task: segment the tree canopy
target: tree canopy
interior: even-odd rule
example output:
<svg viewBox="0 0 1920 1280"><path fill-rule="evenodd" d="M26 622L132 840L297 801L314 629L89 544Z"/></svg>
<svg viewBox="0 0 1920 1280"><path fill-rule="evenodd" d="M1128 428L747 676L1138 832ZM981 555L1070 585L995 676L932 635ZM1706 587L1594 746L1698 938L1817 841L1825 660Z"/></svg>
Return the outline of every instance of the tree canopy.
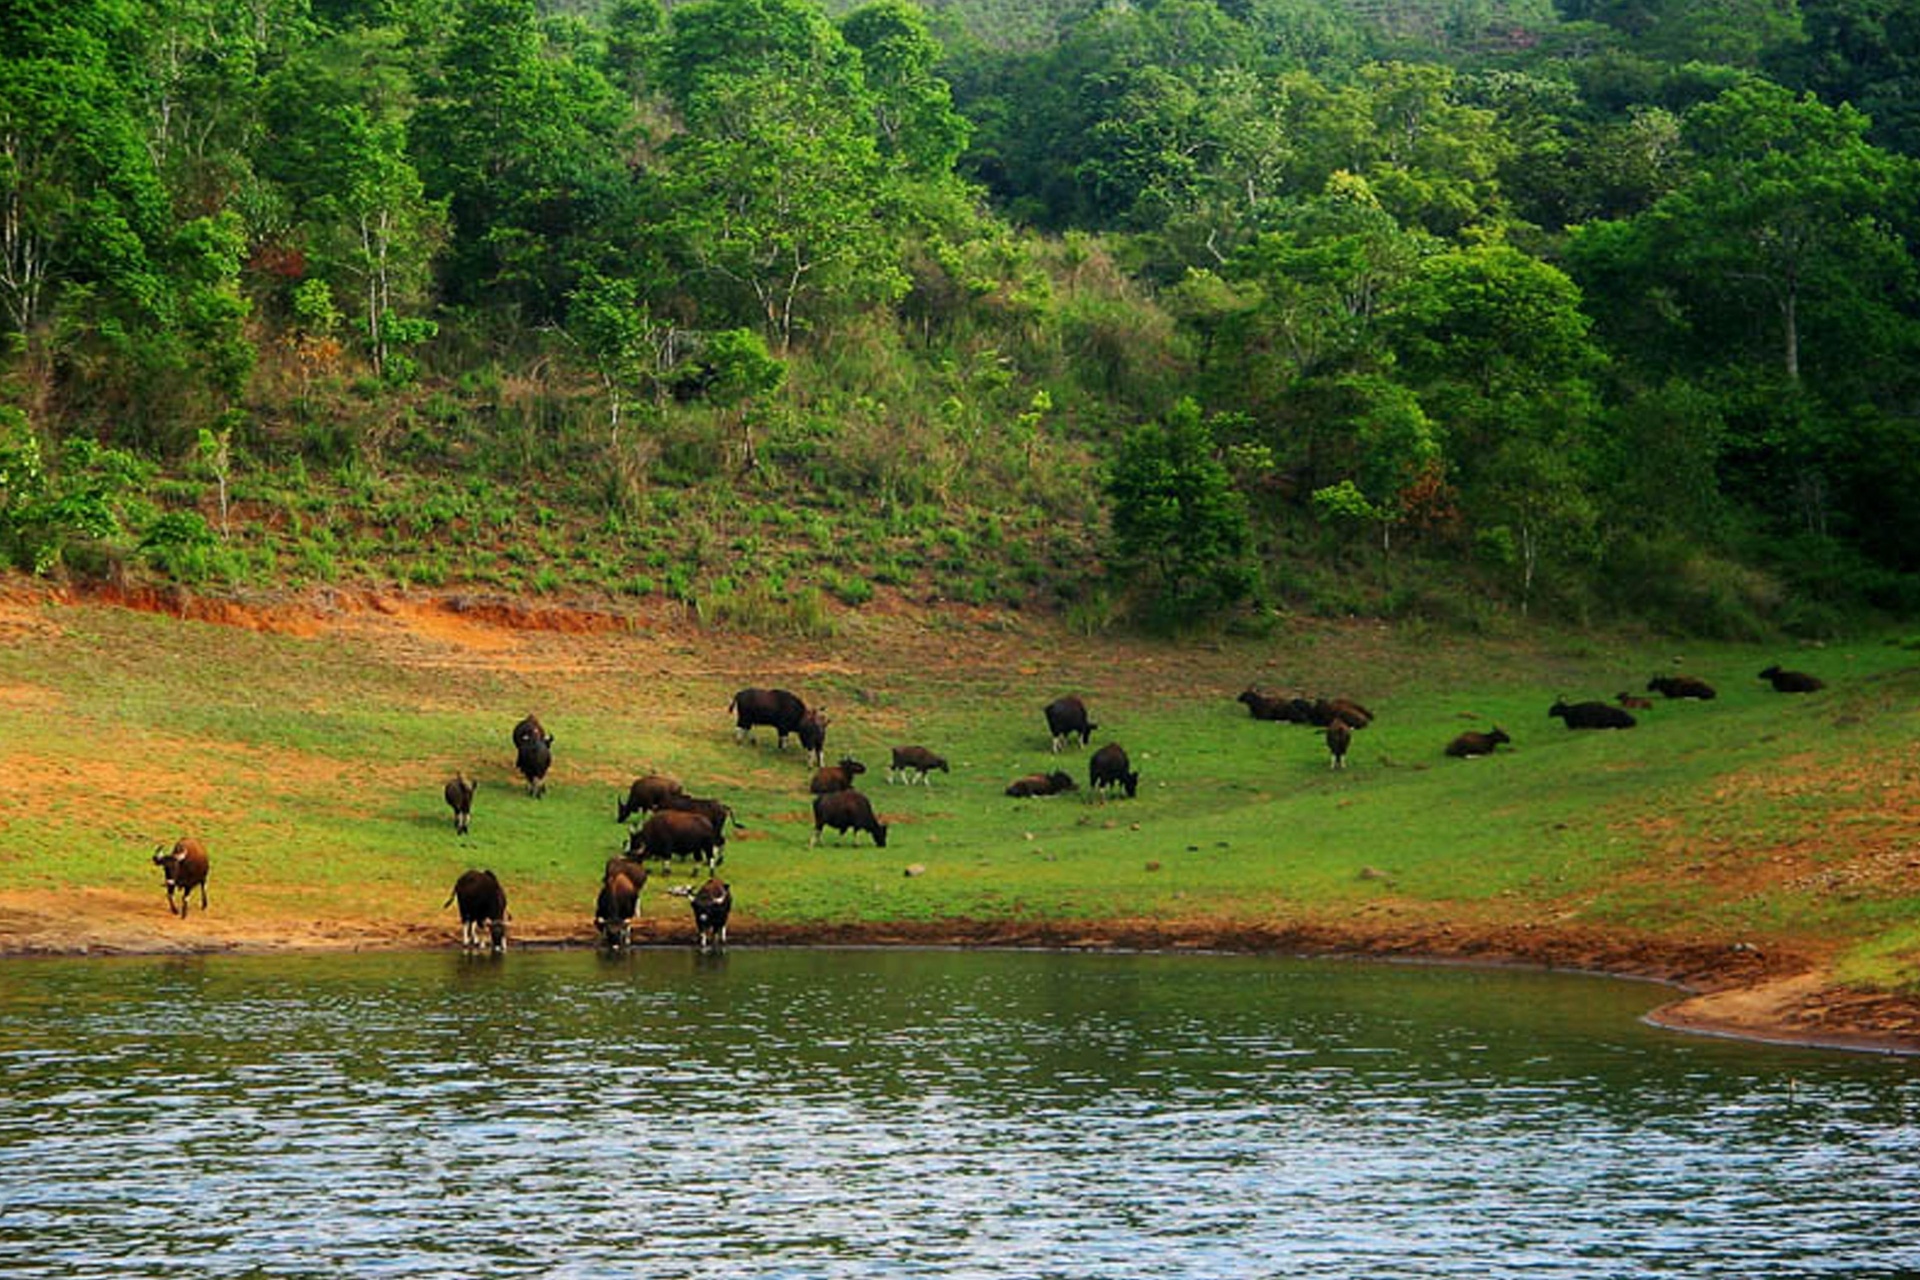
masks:
<svg viewBox="0 0 1920 1280"><path fill-rule="evenodd" d="M565 478L568 510L618 536L685 514L672 492L712 485L821 513L936 505L953 528L985 515L1028 530L1015 575L1036 594L1081 600L1090 574L1147 608L1188 618L1277 607L1429 609L1414 581L1528 612L1634 605L1723 628L1919 602L1920 500L1908 480L1920 400L1918 25L1877 0L1424 0L1390 7L1309 0L1150 0L1126 5L656 0L26 0L0 9L0 409L43 497L124 449L184 485L208 467L199 441L220 441L219 500L283 469L338 478L472 469L514 486ZM12 560L43 568L57 538L141 541L169 513L157 502L66 525L16 515ZM714 543L766 555L759 537L720 528L669 575L654 560L624 580L686 592L717 570ZM1690 606L1638 586L1658 566L1718 566ZM875 571L900 580L967 556L892 545Z"/></svg>

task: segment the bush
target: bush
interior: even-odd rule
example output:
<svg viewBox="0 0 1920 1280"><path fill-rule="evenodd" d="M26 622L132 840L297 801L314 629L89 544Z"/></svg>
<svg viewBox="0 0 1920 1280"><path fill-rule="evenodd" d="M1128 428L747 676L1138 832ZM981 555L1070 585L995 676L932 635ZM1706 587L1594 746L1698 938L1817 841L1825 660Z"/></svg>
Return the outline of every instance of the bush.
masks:
<svg viewBox="0 0 1920 1280"><path fill-rule="evenodd" d="M121 533L121 513L147 478L150 469L122 451L104 448L81 436L66 441L57 470L45 466L39 439L23 412L0 408L0 560L31 573L46 573L61 561L68 545L110 539Z"/></svg>
<svg viewBox="0 0 1920 1280"><path fill-rule="evenodd" d="M843 603L851 607L858 607L867 603L873 598L874 588L871 582L857 575L843 576L837 573L829 573L826 577L825 585L830 592Z"/></svg>
<svg viewBox="0 0 1920 1280"><path fill-rule="evenodd" d="M696 605L703 625L726 626L756 634L771 635L783 634L815 639L831 637L837 631L822 593L813 587L791 594L778 592L763 581L756 580L737 589L720 579Z"/></svg>
<svg viewBox="0 0 1920 1280"><path fill-rule="evenodd" d="M202 516L192 511L173 511L162 514L149 527L138 549L156 569L180 582L193 584L205 581L214 571L214 551L217 541L214 533Z"/></svg>
<svg viewBox="0 0 1920 1280"><path fill-rule="evenodd" d="M1206 619L1251 594L1255 578L1246 558L1251 539L1245 506L1225 467L1215 455L1213 436L1196 403L1187 398L1175 406L1163 423L1149 424L1126 438L1113 465L1107 488L1114 504L1113 527L1120 566L1137 576L1145 592L1147 621L1160 628L1177 630Z"/></svg>

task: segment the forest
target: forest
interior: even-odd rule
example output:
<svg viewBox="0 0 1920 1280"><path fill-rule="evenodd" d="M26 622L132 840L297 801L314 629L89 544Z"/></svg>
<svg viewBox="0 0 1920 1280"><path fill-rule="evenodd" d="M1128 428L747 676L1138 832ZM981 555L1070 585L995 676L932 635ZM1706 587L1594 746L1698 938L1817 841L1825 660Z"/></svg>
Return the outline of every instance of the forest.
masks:
<svg viewBox="0 0 1920 1280"><path fill-rule="evenodd" d="M350 582L606 600L673 599L713 624L820 636L881 597L1044 611L1079 629L1258 629L1287 614L1408 619L1447 628L1623 620L1682 635L1819 637L1920 609L1920 8L1894 0L985 0L843 4L771 0L11 0L0 21L0 557L20 573L228 590Z"/></svg>

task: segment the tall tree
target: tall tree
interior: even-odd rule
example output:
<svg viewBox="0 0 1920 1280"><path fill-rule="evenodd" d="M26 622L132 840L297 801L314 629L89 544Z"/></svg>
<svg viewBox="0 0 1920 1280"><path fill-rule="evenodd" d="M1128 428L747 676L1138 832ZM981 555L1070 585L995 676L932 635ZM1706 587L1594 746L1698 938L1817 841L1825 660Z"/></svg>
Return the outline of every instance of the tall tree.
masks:
<svg viewBox="0 0 1920 1280"><path fill-rule="evenodd" d="M884 172L874 131L875 107L861 75L859 57L815 6L802 0L698 0L673 11L659 76L681 112L685 130L669 142L659 186L676 250L699 275L722 314L752 314L784 352L798 331L841 305L894 299L907 287L888 228L880 214Z"/></svg>
<svg viewBox="0 0 1920 1280"><path fill-rule="evenodd" d="M1191 625L1246 597L1254 581L1246 558L1250 541L1245 505L1219 455L1212 431L1194 400L1182 399L1161 422L1145 424L1127 437L1113 463L1107 485L1113 505L1113 530L1118 564L1135 577L1150 599L1154 618L1165 625Z"/></svg>
<svg viewBox="0 0 1920 1280"><path fill-rule="evenodd" d="M1888 357L1909 348L1920 286L1907 245L1920 178L1916 162L1878 149L1865 140L1866 119L1848 107L1829 107L1764 81L1748 80L1689 113L1684 128L1696 158L1693 176L1635 218L1578 229L1569 247L1574 268L1606 302L1615 337L1641 332L1644 355L1666 365L1678 355L1716 363L1733 350L1772 363L1789 383L1800 381L1810 362L1827 378L1851 378L1866 356Z"/></svg>
<svg viewBox="0 0 1920 1280"><path fill-rule="evenodd" d="M1524 611L1531 604L1542 565L1551 553L1562 563L1591 554L1598 509L1591 493L1590 430L1598 403L1593 381L1604 365L1575 285L1561 270L1504 245L1471 248L1433 257L1403 292L1394 320L1403 369L1431 418L1443 428L1466 508L1495 546L1509 551L1519 572L1519 600Z"/></svg>
<svg viewBox="0 0 1920 1280"><path fill-rule="evenodd" d="M876 136L883 160L902 171L919 178L948 178L965 146L970 126L953 107L950 86L934 72L941 50L929 32L924 11L907 0L876 0L849 13L840 25L846 41L861 54L862 79L874 103Z"/></svg>
<svg viewBox="0 0 1920 1280"><path fill-rule="evenodd" d="M1875 144L1909 156L1920 156L1920 17L1905 0L1801 0L1800 9L1806 38L1804 42L1772 49L1765 63L1772 77L1792 87L1810 89L1830 104L1849 102L1872 119L1868 136Z"/></svg>
<svg viewBox="0 0 1920 1280"><path fill-rule="evenodd" d="M413 98L409 81L392 62L384 41L355 34L326 41L277 72L268 88L267 124L273 144L263 159L262 171L288 193L297 217L306 270L325 281L358 320L375 374L387 375L397 336L420 332L433 255L445 239L445 204L428 201L408 152L405 119Z"/></svg>
<svg viewBox="0 0 1920 1280"><path fill-rule="evenodd" d="M95 290L95 301L151 316L164 289L151 253L167 233L167 204L134 102L127 96L117 63L132 39L132 8L115 0L67 4L26 4L0 7L0 44L9 51L0 61L0 294L9 328L24 338L33 333L60 288L70 285Z"/></svg>
<svg viewBox="0 0 1920 1280"><path fill-rule="evenodd" d="M466 0L453 35L408 137L428 197L447 202L453 232L444 271L448 292L455 302L489 301L540 322L562 317L582 259L604 230L595 225L599 191L625 183L625 166L619 148L626 113L621 99L595 67L548 55L532 0Z"/></svg>

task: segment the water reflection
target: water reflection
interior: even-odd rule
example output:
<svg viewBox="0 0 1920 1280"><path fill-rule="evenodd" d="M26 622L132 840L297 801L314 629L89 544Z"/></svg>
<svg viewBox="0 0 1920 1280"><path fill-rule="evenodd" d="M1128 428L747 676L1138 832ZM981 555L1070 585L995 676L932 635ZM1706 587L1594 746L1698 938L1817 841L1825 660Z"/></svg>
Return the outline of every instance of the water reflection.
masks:
<svg viewBox="0 0 1920 1280"><path fill-rule="evenodd" d="M1909 1220L1920 1190L1913 1152L1920 1063L1676 1038L1635 1021L1663 992L1630 984L1544 975L1206 957L736 950L721 958L680 952L361 956L15 963L0 968L0 1273L47 1275L533 1275L1088 1277L1349 1276L1891 1275L1920 1268Z"/></svg>

